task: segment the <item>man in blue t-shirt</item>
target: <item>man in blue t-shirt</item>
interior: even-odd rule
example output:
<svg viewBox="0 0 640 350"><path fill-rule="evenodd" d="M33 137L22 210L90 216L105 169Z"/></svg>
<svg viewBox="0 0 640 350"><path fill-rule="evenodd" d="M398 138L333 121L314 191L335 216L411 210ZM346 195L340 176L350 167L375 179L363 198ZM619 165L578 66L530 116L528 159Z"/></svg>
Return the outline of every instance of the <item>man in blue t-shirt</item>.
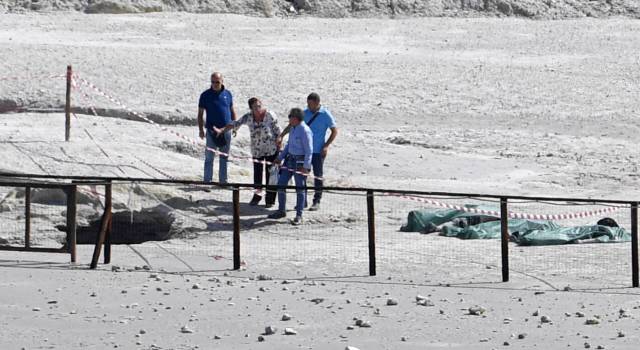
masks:
<svg viewBox="0 0 640 350"><path fill-rule="evenodd" d="M219 175L219 183L227 183L227 162L230 149L231 139L231 131L224 132L219 135L214 131L214 128L222 129L233 120L236 120L236 114L233 105L232 93L224 88L222 74L218 72L214 72L211 76L211 88L206 90L200 95L199 102L198 116L199 136L201 139L205 138L205 127L206 129L206 144L204 168L204 182L211 182L213 174L213 165L215 154L213 149L225 154L220 154ZM203 119L203 115L206 110L206 124Z"/></svg>
<svg viewBox="0 0 640 350"><path fill-rule="evenodd" d="M312 131L313 137L313 145L312 166L314 178L314 194L313 203L309 210L314 211L318 210L322 196L323 180L317 179L323 177L323 166L329 147L335 139L338 133L338 129L333 116L327 109L320 104L320 96L315 92L308 95L307 100L307 104L308 108L304 111L304 121ZM286 127L276 142L281 143L282 139L289 131L289 127ZM326 138L327 130L331 131L328 139Z"/></svg>

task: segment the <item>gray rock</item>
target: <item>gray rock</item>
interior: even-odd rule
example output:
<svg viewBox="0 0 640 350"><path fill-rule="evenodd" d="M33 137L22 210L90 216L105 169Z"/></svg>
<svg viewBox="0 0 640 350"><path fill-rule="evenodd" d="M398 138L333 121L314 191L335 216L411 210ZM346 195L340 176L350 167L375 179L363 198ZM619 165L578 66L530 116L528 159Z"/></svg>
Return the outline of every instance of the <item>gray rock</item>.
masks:
<svg viewBox="0 0 640 350"><path fill-rule="evenodd" d="M192 289L201 289L200 285L196 283L196 285L195 283L192 287Z"/></svg>
<svg viewBox="0 0 640 350"><path fill-rule="evenodd" d="M265 331L264 334L267 335L272 335L276 333L277 332L277 328L272 326L269 326L265 327Z"/></svg>
<svg viewBox="0 0 640 350"><path fill-rule="evenodd" d="M192 330L187 326L189 325L184 325L183 327L182 325L180 332L183 333L189 334L194 333L193 330Z"/></svg>
<svg viewBox="0 0 640 350"><path fill-rule="evenodd" d="M273 278L267 275L261 274L256 277L256 279L259 281L273 280L271 279Z"/></svg>
<svg viewBox="0 0 640 350"><path fill-rule="evenodd" d="M292 328L285 328L284 330L284 334L287 335L296 335L297 333L297 331Z"/></svg>
<svg viewBox="0 0 640 350"><path fill-rule="evenodd" d="M349 346L345 347L345 350L359 350L361 349L352 346Z"/></svg>
<svg viewBox="0 0 640 350"><path fill-rule="evenodd" d="M600 324L600 320L596 318L590 318L585 321L586 326L587 325L596 325Z"/></svg>
<svg viewBox="0 0 640 350"><path fill-rule="evenodd" d="M579 312L576 312L576 317L582 318L585 317L585 314L581 312L577 311Z"/></svg>
<svg viewBox="0 0 640 350"><path fill-rule="evenodd" d="M521 340L526 338L527 334L525 333L521 333L516 337Z"/></svg>
<svg viewBox="0 0 640 350"><path fill-rule="evenodd" d="M393 306L398 305L398 300L393 298L389 298L387 301L386 305L389 306Z"/></svg>
<svg viewBox="0 0 640 350"><path fill-rule="evenodd" d="M551 320L548 316L544 315L541 318L541 322L544 323L550 323L551 321Z"/></svg>
<svg viewBox="0 0 640 350"><path fill-rule="evenodd" d="M262 336L258 336L258 341L261 342L265 341L265 338Z"/></svg>
<svg viewBox="0 0 640 350"><path fill-rule="evenodd" d="M478 316L484 314L486 311L486 309L480 306L473 306L468 309L469 314Z"/></svg>
<svg viewBox="0 0 640 350"><path fill-rule="evenodd" d="M282 317L281 320L283 321L287 321L291 320L292 317L288 314L285 313Z"/></svg>

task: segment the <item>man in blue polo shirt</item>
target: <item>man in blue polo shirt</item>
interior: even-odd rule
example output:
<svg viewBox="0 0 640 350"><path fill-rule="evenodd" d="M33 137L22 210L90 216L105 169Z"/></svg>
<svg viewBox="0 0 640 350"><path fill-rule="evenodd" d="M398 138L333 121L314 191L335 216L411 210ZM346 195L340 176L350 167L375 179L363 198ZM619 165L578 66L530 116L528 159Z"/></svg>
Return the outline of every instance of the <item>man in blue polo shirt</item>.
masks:
<svg viewBox="0 0 640 350"><path fill-rule="evenodd" d="M206 129L206 144L204 168L204 182L211 182L213 174L213 165L215 154L210 148L225 154L220 156L219 173L219 183L227 183L227 162L230 149L231 139L231 131L224 132L219 135L214 131L214 127L219 129L223 128L233 120L236 120L236 114L233 105L232 93L224 88L222 74L218 72L214 72L211 76L211 88L206 90L200 95L199 102L198 116L199 136L201 139L205 138L205 127ZM206 124L203 119L203 115L206 110Z"/></svg>
<svg viewBox="0 0 640 350"><path fill-rule="evenodd" d="M318 210L322 196L323 180L317 179L323 177L323 169L324 161L327 155L329 147L336 138L338 131L333 115L325 107L320 105L320 96L315 92L308 95L307 100L307 104L308 108L304 110L304 120L311 130L313 134L313 149L312 164L314 179L314 194L313 203L309 210L312 211ZM328 139L326 138L327 130L331 131Z"/></svg>

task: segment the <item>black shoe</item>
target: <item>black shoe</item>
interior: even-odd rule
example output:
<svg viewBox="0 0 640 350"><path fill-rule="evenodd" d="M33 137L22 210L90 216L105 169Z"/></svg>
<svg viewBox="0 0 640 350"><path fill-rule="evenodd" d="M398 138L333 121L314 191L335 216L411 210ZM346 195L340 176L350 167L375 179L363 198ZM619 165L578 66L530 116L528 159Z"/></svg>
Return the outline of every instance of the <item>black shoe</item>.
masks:
<svg viewBox="0 0 640 350"><path fill-rule="evenodd" d="M262 198L258 196L254 196L250 202L249 203L250 206L257 206L261 199Z"/></svg>
<svg viewBox="0 0 640 350"><path fill-rule="evenodd" d="M307 210L312 211L318 211L320 208L320 202L314 202L310 208Z"/></svg>
<svg viewBox="0 0 640 350"><path fill-rule="evenodd" d="M268 215L267 217L270 219L280 219L286 217L286 213L283 211L279 211L279 210L275 212Z"/></svg>
<svg viewBox="0 0 640 350"><path fill-rule="evenodd" d="M303 221L301 216L296 216L291 222L292 225L297 226L302 224L302 220Z"/></svg>
<svg viewBox="0 0 640 350"><path fill-rule="evenodd" d="M267 203L266 205L265 203L265 208L271 208L276 204L274 203Z"/></svg>

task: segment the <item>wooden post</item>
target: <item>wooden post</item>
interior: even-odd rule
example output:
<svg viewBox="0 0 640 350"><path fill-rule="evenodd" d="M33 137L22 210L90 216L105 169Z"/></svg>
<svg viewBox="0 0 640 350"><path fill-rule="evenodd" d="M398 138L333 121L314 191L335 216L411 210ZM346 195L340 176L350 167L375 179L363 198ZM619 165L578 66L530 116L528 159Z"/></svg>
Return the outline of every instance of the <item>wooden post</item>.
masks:
<svg viewBox="0 0 640 350"><path fill-rule="evenodd" d="M31 187L26 185L25 192L25 248L30 248L31 221L30 219L31 217Z"/></svg>
<svg viewBox="0 0 640 350"><path fill-rule="evenodd" d="M239 196L239 187L234 187L233 192L233 260L234 270L239 270L241 265L240 256L240 235Z"/></svg>
<svg viewBox="0 0 640 350"><path fill-rule="evenodd" d="M376 276L376 260L375 237L375 221L374 198L374 192L370 190L367 193L367 205L368 227L368 234L369 256L369 276Z"/></svg>
<svg viewBox="0 0 640 350"><path fill-rule="evenodd" d="M77 189L77 185L72 185L67 188L67 240L69 252L71 255L71 262L74 263L76 262L76 211L77 207L76 205Z"/></svg>
<svg viewBox="0 0 640 350"><path fill-rule="evenodd" d="M100 228L96 238L96 242L94 248L92 259L90 266L91 269L95 269L97 266L101 250L104 243L112 216L111 213L111 197L110 199L111 185L109 184L105 186L105 207L101 222ZM106 244L105 247L105 261L107 252L106 249Z"/></svg>
<svg viewBox="0 0 640 350"><path fill-rule="evenodd" d="M634 202L631 206L631 223L632 245L632 284L634 288L640 287L639 274L638 246L638 203Z"/></svg>
<svg viewBox="0 0 640 350"><path fill-rule="evenodd" d="M66 93L65 116L65 141L69 141L70 137L71 117L71 92L72 70L72 66L68 64L67 68L66 81Z"/></svg>
<svg viewBox="0 0 640 350"><path fill-rule="evenodd" d="M508 215L507 198L500 198L501 212L501 246L502 268L502 278L503 282L509 282L509 261L508 244L509 240L508 219Z"/></svg>
<svg viewBox="0 0 640 350"><path fill-rule="evenodd" d="M111 235L113 218L112 203L112 185L110 180L109 184L105 186L105 210L109 209L109 218L107 226L105 241L104 250L104 264L109 264L111 259Z"/></svg>

